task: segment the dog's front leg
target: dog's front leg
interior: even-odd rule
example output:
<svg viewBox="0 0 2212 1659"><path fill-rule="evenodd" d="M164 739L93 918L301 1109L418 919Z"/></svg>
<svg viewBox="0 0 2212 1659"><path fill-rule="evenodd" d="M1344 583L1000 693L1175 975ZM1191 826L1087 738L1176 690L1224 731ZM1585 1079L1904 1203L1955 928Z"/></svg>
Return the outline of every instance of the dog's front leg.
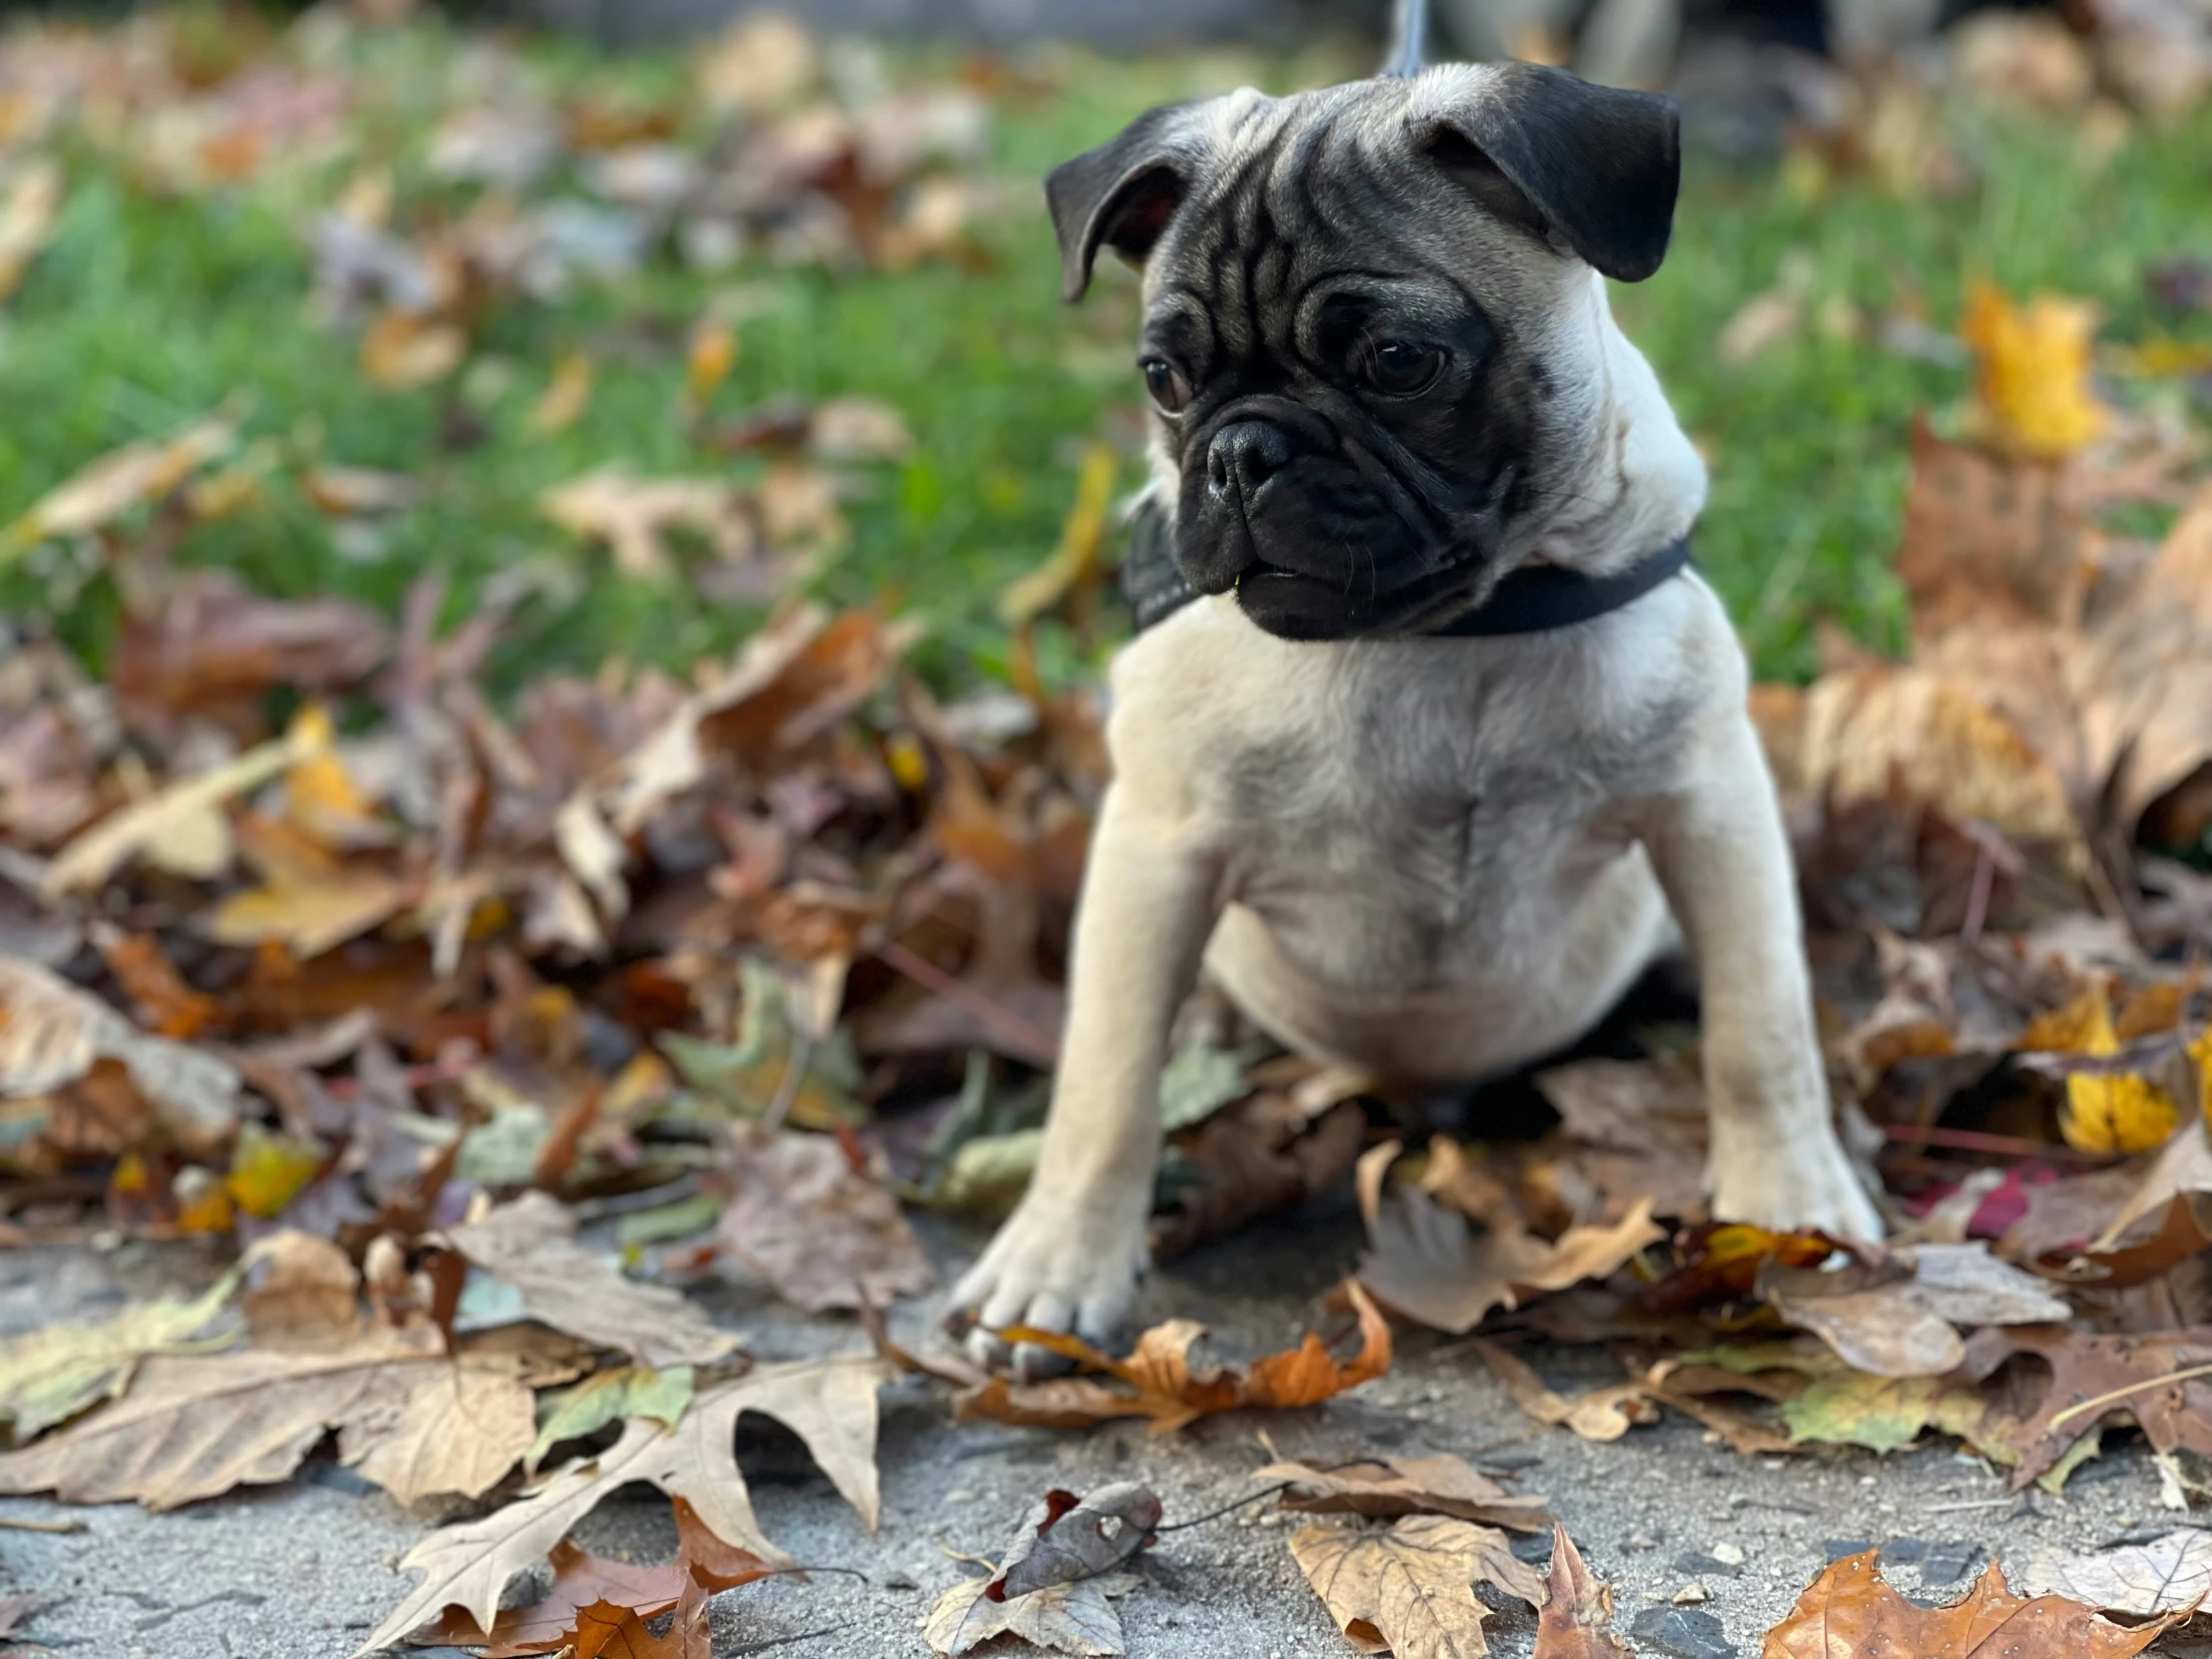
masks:
<svg viewBox="0 0 2212 1659"><path fill-rule="evenodd" d="M1781 1230L1820 1229L1838 1237L1880 1240L1883 1225L1835 1132L1814 1012L1793 864L1774 785L1749 717L1730 712L1698 735L1685 788L1667 798L1647 842L1689 944L1699 975L1711 1143L1707 1182L1716 1218L1755 1223Z"/></svg>
<svg viewBox="0 0 2212 1659"><path fill-rule="evenodd" d="M970 1330L970 1353L984 1364L1004 1365L1010 1355L992 1332L1014 1324L1077 1333L1095 1344L1110 1343L1128 1318L1143 1263L1161 1139L1159 1084L1172 1019L1191 988L1219 903L1220 862L1197 848L1182 821L1150 811L1124 784L1108 792L1090 850L1072 949L1069 1020L1036 1170L1026 1196L954 1292L948 1325ZM1023 1376L1056 1368L1047 1352L1025 1344L1010 1357Z"/></svg>

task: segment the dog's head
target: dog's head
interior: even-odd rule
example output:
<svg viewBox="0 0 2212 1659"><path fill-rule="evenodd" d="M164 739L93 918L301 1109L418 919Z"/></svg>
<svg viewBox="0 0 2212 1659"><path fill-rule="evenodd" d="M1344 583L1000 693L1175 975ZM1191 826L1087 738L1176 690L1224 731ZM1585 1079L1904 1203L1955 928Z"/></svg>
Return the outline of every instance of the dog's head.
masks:
<svg viewBox="0 0 2212 1659"><path fill-rule="evenodd" d="M1669 240L1679 174L1677 111L1665 98L1594 87L1558 70L1517 64L1449 67L1271 100L1251 91L1146 113L1112 142L1056 169L1046 185L1070 300L1081 296L1102 247L1144 267L1145 315L1138 353L1174 498L1177 564L1199 592L1230 592L1256 624L1287 639L1329 639L1431 628L1477 605L1527 546L1527 533L1585 486L1612 419L1602 291L1590 272L1636 281L1658 270Z"/></svg>

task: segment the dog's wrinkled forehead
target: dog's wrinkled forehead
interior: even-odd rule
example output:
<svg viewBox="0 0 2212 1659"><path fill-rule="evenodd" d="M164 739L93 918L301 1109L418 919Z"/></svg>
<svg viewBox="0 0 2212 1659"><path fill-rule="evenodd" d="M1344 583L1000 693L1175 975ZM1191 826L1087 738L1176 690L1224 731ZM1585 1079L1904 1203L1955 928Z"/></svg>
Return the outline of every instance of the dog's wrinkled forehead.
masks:
<svg viewBox="0 0 2212 1659"><path fill-rule="evenodd" d="M1065 294L1080 297L1102 247L1141 265L1160 250L1210 305L1238 309L1235 286L1269 277L1297 285L1287 262L1342 263L1346 255L1416 252L1421 263L1503 247L1558 263L1576 261L1628 281L1657 271L1670 235L1679 168L1676 109L1664 98L1591 86L1559 70L1509 64L1439 67L1412 79L1377 79L1274 100L1248 90L1205 102L1150 110L1111 142L1064 165L1048 179L1047 195L1061 246ZM1273 244L1274 272L1258 268L1262 244Z"/></svg>

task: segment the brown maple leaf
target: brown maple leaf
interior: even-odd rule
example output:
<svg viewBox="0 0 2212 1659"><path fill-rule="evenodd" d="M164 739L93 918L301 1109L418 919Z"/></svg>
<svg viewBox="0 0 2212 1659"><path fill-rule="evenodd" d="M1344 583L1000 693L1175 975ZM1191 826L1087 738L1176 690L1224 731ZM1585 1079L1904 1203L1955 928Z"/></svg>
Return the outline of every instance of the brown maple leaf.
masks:
<svg viewBox="0 0 2212 1659"><path fill-rule="evenodd" d="M1632 1659L1632 1655L1610 1632L1612 1601L1610 1587L1592 1577L1563 1525L1555 1524L1553 1553L1546 1582L1547 1596L1540 1610L1533 1659Z"/></svg>
<svg viewBox="0 0 2212 1659"><path fill-rule="evenodd" d="M1937 1653L1948 1659L2130 1659L2188 1616L2186 1611L2133 1629L2110 1624L2084 1605L2051 1595L2024 1600L2012 1595L1993 1561L1964 1600L1945 1607L1923 1608L1904 1598L1881 1577L1877 1550L1833 1562L1807 1590L1791 1614L1766 1635L1762 1659L1829 1659L1844 1653L1859 1659L1913 1659Z"/></svg>

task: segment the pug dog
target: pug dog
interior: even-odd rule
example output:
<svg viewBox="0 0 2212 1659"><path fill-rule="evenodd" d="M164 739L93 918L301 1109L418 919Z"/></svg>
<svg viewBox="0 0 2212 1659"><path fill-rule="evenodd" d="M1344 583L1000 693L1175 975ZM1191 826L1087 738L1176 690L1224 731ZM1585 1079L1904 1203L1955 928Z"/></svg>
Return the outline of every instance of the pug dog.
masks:
<svg viewBox="0 0 2212 1659"><path fill-rule="evenodd" d="M1557 1051L1594 1025L1657 957L1685 947L1699 977L1715 1216L1872 1241L1883 1226L1834 1130L1782 813L1746 704L1748 668L1723 606L1682 551L1706 495L1706 471L1643 357L1612 320L1604 278L1638 282L1658 271L1670 239L1679 175L1678 114L1671 102L1522 63L1420 67L1412 50L1379 78L1275 99L1251 90L1151 112L1047 181L1068 299L1081 297L1101 250L1142 268L1139 367L1151 404L1151 514L1172 595L1111 668L1113 779L1096 824L1073 942L1069 1018L1039 1161L1029 1192L954 1292L949 1322L982 1363L1049 1371L1047 1353L994 1335L1019 1324L1112 1343L1133 1307L1162 1141L1158 1085L1177 1013L1203 972L1255 1023L1294 1050L1415 1092L1493 1077Z"/></svg>

